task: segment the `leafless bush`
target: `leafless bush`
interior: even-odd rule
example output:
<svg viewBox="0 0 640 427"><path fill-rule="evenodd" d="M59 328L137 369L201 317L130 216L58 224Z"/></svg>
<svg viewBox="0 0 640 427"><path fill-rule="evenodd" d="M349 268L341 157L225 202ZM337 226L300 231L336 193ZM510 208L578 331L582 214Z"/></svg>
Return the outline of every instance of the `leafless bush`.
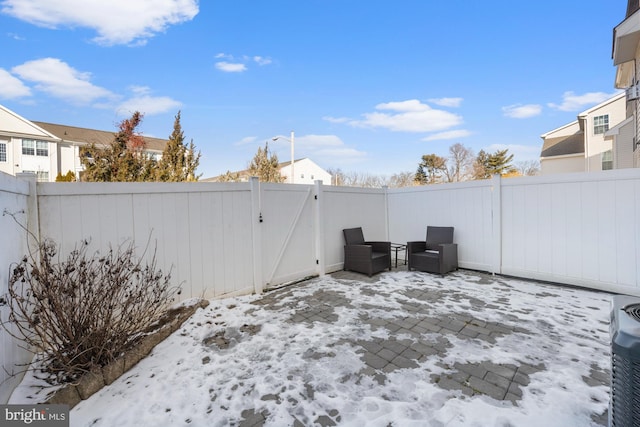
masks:
<svg viewBox="0 0 640 427"><path fill-rule="evenodd" d="M38 242L36 253L24 257L19 263L12 265L6 301L10 308L9 322L18 326L14 336L24 342L28 348L40 354L42 368L58 382L72 381L91 368L108 364L133 345L159 318L180 291L179 287L170 285L171 273L164 274L156 266L155 250L150 260L146 263L136 256L134 243L125 244L102 255L98 252L91 256L87 255L89 241L81 241L66 259L59 260L57 246L50 240ZM3 324L6 330L13 335L12 329Z"/></svg>

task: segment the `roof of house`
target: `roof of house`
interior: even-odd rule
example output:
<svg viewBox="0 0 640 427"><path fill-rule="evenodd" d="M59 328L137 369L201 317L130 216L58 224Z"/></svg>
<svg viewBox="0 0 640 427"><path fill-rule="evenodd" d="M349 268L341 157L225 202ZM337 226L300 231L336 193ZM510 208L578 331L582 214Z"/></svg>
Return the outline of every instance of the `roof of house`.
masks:
<svg viewBox="0 0 640 427"><path fill-rule="evenodd" d="M571 135L545 139L540 157L549 157L584 153L584 131L579 131Z"/></svg>
<svg viewBox="0 0 640 427"><path fill-rule="evenodd" d="M585 110L578 114L578 118L586 116L596 111L609 104L622 100L622 103L626 103L626 94L624 91L620 91L610 98L586 110Z"/></svg>
<svg viewBox="0 0 640 427"><path fill-rule="evenodd" d="M98 146L109 146L114 140L115 132L109 131L104 131L77 127L36 121L31 122L50 133L58 137L64 141L83 144L94 144ZM143 136L145 143L145 149L153 151L163 151L168 140L163 139Z"/></svg>
<svg viewBox="0 0 640 427"><path fill-rule="evenodd" d="M282 168L290 165L291 163L291 161L286 161L284 162L280 162L278 165L281 170ZM305 157L305 158L296 159L294 160L294 164L303 160L309 159Z"/></svg>
<svg viewBox="0 0 640 427"><path fill-rule="evenodd" d="M626 18L627 18L632 15L638 10L640 9L640 1L638 0L628 0L627 10L626 14Z"/></svg>

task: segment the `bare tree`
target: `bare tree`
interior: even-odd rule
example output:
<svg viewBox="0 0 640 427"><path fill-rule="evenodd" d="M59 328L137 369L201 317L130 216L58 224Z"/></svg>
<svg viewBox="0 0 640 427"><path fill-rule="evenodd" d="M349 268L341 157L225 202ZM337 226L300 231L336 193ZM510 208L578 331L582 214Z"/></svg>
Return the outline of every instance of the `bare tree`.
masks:
<svg viewBox="0 0 640 427"><path fill-rule="evenodd" d="M515 167L518 172L523 176L534 176L540 174L540 165L539 161L535 160L529 160L527 161L521 161L516 163Z"/></svg>
<svg viewBox="0 0 640 427"><path fill-rule="evenodd" d="M392 175L389 179L387 185L391 188L395 188L406 187L416 185L414 180L415 174L411 172L401 172Z"/></svg>
<svg viewBox="0 0 640 427"><path fill-rule="evenodd" d="M470 180L473 176L473 164L475 160L475 154L472 150L459 143L456 143L449 147L449 151L450 155L447 161L445 172L447 182L458 182Z"/></svg>
<svg viewBox="0 0 640 427"><path fill-rule="evenodd" d="M355 171L347 172L343 172L340 168L327 170L332 176L332 184L339 186L347 186L371 188L379 188L385 186L396 188L414 185L414 174L411 172L402 172L393 174L389 176L385 175L378 175L365 172L359 172Z"/></svg>

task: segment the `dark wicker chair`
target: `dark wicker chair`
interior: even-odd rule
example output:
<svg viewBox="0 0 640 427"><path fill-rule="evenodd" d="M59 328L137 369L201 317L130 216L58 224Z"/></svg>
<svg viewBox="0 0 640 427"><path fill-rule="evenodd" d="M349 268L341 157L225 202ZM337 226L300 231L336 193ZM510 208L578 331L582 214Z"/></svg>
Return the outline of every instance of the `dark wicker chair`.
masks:
<svg viewBox="0 0 640 427"><path fill-rule="evenodd" d="M407 242L408 270L416 270L443 275L458 268L457 244L453 243L453 239L454 227L440 227L428 226L427 229L426 241L417 241Z"/></svg>
<svg viewBox="0 0 640 427"><path fill-rule="evenodd" d="M391 251L390 242L368 242L364 240L362 228L343 229L343 233L345 241L344 252L344 270L354 271L366 274L371 277L372 275L387 269L391 270Z"/></svg>

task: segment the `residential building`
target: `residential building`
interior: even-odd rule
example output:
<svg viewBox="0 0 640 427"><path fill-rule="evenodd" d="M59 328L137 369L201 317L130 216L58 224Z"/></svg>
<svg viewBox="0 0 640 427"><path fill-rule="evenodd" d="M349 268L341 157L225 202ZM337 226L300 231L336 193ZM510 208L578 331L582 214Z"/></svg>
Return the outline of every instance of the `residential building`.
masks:
<svg viewBox="0 0 640 427"><path fill-rule="evenodd" d="M613 169L620 165L614 164L615 156L613 152L615 134L620 131L619 127L626 119L626 93L622 92L595 106L578 114L577 120L541 135L543 145L540 158L541 174L599 171Z"/></svg>
<svg viewBox="0 0 640 427"><path fill-rule="evenodd" d="M293 183L298 184L312 184L317 180L321 180L324 185L332 185L332 175L308 158L302 158L294 161L293 170L295 177ZM290 161L279 163L278 167L282 176L285 177L285 183L292 183L291 176L292 169ZM248 169L230 173L238 175L240 181L244 182L248 181L251 175ZM218 176L199 180L205 182L216 182L221 180L223 176Z"/></svg>
<svg viewBox="0 0 640 427"><path fill-rule="evenodd" d="M295 175L293 182L297 184L312 184L317 180L322 180L324 185L332 185L332 175L308 158L301 158L303 159L295 160L293 167L293 171ZM279 164L281 175L286 176L286 183L291 183L292 166L290 161Z"/></svg>
<svg viewBox="0 0 640 427"><path fill-rule="evenodd" d="M640 0L628 0L626 15L624 20L614 28L612 54L613 63L616 68L616 73L614 85L617 89L625 89L627 102L626 120L610 132L614 151L614 160L625 167L640 167L640 149L638 151L640 119L637 114L640 102L640 70L638 66L640 62Z"/></svg>
<svg viewBox="0 0 640 427"><path fill-rule="evenodd" d="M39 181L54 182L58 174L65 174L71 170L78 178L83 168L80 159L80 146L93 144L97 146L107 147L114 139L115 131L104 131L50 123L27 120L14 112L0 105L0 171L13 175L22 172L33 172L37 174ZM145 152L158 158L161 156L167 141L159 138L145 137Z"/></svg>
<svg viewBox="0 0 640 427"><path fill-rule="evenodd" d="M54 181L58 172L58 155L57 146L60 138L20 116L14 112L0 105L0 171L12 175L22 172L31 172L36 173L39 181Z"/></svg>

